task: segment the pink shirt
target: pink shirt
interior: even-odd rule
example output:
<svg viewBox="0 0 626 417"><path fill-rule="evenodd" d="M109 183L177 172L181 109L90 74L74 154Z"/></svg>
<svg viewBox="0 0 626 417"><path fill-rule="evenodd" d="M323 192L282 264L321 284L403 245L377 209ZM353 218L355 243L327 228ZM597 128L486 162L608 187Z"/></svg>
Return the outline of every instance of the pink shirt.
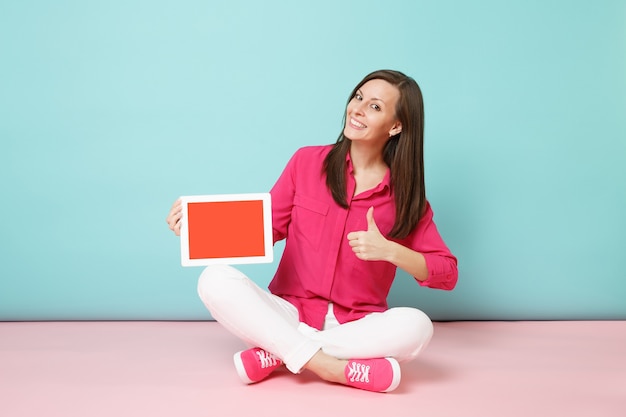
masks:
<svg viewBox="0 0 626 417"><path fill-rule="evenodd" d="M271 191L272 202L274 242L287 238L284 251L276 273L269 287L271 292L284 298L294 304L299 310L300 320L321 330L328 307L328 302L332 302L337 320L342 323L360 318L369 313L387 310L387 297L396 273L396 266L386 261L364 261L357 258L348 243L347 234L353 231L367 230L366 211L374 205L374 219L381 233L387 237L394 223L395 206L390 187L390 171L377 187L353 196L356 185L349 156L347 160L349 174L347 183L349 208L345 209L336 204L325 183L322 171L323 161L332 146L301 147L292 157ZM420 285L447 290L453 289L458 278L457 261L441 238L433 221L433 213L428 203L426 212L416 227L407 238L395 241L424 255L429 273L427 280L418 281Z"/></svg>

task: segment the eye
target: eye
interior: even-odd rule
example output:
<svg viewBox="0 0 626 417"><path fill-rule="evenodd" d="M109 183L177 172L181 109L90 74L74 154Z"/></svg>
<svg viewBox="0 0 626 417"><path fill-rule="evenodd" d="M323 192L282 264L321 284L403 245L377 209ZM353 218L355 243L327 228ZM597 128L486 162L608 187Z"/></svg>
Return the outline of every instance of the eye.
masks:
<svg viewBox="0 0 626 417"><path fill-rule="evenodd" d="M361 95L362 94L356 93L354 97L356 100L361 101L363 99Z"/></svg>
<svg viewBox="0 0 626 417"><path fill-rule="evenodd" d="M381 111L381 107L380 106L376 104L372 104L370 107L375 110L377 111Z"/></svg>

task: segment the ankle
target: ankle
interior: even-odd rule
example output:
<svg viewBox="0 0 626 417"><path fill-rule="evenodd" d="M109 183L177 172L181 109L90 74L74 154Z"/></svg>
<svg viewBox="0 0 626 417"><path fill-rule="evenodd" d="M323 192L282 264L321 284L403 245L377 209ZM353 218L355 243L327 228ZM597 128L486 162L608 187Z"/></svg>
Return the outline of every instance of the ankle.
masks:
<svg viewBox="0 0 626 417"><path fill-rule="evenodd" d="M307 363L304 368L316 374L317 376L326 381L344 384L346 383L345 368L348 363L348 361L335 358L324 353L320 349Z"/></svg>

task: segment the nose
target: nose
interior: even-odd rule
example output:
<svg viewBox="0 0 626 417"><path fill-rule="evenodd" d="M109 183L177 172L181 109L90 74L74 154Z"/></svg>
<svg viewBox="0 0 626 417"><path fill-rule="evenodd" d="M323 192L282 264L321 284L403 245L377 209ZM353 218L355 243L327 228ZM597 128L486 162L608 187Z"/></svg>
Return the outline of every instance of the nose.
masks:
<svg viewBox="0 0 626 417"><path fill-rule="evenodd" d="M365 103L361 101L356 101L352 103L351 108L351 113L357 114L358 115L362 115L366 112L364 111L365 107Z"/></svg>

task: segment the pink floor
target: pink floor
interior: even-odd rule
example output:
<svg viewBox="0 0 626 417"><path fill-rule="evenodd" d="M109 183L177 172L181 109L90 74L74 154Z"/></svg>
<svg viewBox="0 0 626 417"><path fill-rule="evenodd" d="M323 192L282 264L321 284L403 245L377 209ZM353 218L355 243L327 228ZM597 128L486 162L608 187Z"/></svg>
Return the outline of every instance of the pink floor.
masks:
<svg viewBox="0 0 626 417"><path fill-rule="evenodd" d="M436 323L434 339L418 361L404 365L402 382L396 391L386 394L371 393L323 382L308 373L295 376L281 370L265 381L248 387L240 383L232 365L232 353L242 348L240 342L214 322L0 322L0 416L92 417L101 416L286 416L293 417L322 416L439 416L462 417L569 416L626 417L626 321L571 321L567 322L462 322Z"/></svg>

